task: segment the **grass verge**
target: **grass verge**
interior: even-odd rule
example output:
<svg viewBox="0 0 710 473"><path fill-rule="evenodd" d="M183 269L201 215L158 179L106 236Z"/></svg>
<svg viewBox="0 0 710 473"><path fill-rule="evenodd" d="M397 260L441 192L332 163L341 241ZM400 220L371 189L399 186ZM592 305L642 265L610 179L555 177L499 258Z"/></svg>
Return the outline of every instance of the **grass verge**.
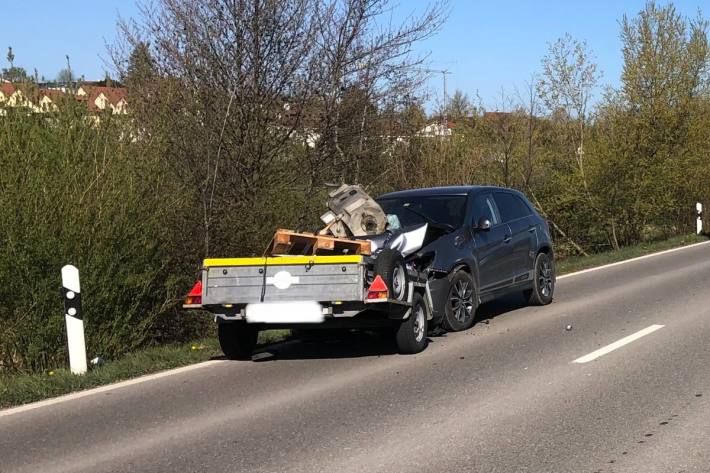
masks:
<svg viewBox="0 0 710 473"><path fill-rule="evenodd" d="M138 351L122 358L91 369L86 375L80 376L72 375L66 368L39 374L0 375L0 409L36 401L165 370L208 360L222 354L216 339L207 339L187 344L153 347ZM557 273L560 275L624 260L672 248L685 246L707 240L707 238L694 235L685 235L662 241L651 242L624 248L619 250L592 255L588 257L570 257L557 261ZM287 330L271 330L260 333L259 343L262 345L276 342L286 339L291 333Z"/></svg>
<svg viewBox="0 0 710 473"><path fill-rule="evenodd" d="M151 347L129 354L122 358L114 361L109 361L100 366L91 368L84 376L73 375L66 367L45 373L0 375L0 409L36 401L91 388L148 374L209 360L222 354L216 339L207 339L185 344ZM259 344L262 345L283 340L290 335L290 330L271 330L260 333Z"/></svg>
<svg viewBox="0 0 710 473"><path fill-rule="evenodd" d="M586 257L582 256L569 257L556 261L556 266L557 274L561 275L625 260L669 249L707 241L708 237L693 235L683 235L669 239L644 243L623 248L619 250L595 254Z"/></svg>

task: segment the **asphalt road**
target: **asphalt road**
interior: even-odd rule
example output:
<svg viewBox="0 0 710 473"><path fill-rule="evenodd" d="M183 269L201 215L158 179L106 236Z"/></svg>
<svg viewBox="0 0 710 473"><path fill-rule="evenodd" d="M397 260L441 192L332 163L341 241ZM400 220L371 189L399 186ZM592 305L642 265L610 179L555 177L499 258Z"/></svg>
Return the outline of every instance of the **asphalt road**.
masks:
<svg viewBox="0 0 710 473"><path fill-rule="evenodd" d="M542 308L524 307L516 297L482 308L484 320L469 331L432 339L426 352L412 357L392 354L386 343L374 337L356 336L321 344L294 342L276 346L277 356L261 362L212 361L191 370L34 409L0 414L0 471L5 472L407 472L710 472L710 244L703 245L558 280L554 304ZM587 363L573 362L634 333L636 339Z"/></svg>

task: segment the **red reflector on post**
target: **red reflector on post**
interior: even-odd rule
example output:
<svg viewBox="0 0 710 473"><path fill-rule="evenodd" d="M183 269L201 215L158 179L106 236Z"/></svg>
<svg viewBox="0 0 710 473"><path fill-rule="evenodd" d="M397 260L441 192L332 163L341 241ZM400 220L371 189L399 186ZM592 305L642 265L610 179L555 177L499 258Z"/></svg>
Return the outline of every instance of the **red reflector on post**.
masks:
<svg viewBox="0 0 710 473"><path fill-rule="evenodd" d="M202 286L201 280L198 280L194 285L188 294L185 300L185 305L190 305L201 304Z"/></svg>
<svg viewBox="0 0 710 473"><path fill-rule="evenodd" d="M368 290L367 295L367 300L378 299L388 299L389 295L387 286L381 276L377 275Z"/></svg>

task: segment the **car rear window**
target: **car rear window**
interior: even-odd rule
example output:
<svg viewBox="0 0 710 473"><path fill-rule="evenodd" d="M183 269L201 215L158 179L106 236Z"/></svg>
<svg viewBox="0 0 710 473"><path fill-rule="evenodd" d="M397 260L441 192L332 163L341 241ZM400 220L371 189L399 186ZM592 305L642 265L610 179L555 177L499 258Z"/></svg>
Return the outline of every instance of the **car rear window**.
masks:
<svg viewBox="0 0 710 473"><path fill-rule="evenodd" d="M504 223L528 216L531 212L528 206L517 196L511 193L503 192L495 192L494 198Z"/></svg>

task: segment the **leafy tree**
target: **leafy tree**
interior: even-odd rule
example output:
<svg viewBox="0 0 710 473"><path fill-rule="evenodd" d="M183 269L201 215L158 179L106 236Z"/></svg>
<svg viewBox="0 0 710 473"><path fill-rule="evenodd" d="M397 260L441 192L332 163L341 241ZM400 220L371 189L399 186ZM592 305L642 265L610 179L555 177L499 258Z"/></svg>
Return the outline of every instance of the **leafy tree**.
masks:
<svg viewBox="0 0 710 473"><path fill-rule="evenodd" d="M9 46L8 49L7 56L7 60L10 66L10 68L13 68L14 66L14 62L15 56L14 54L11 46Z"/></svg>
<svg viewBox="0 0 710 473"><path fill-rule="evenodd" d="M153 81L156 73L154 61L151 55L149 45L143 41L138 41L130 54L123 79L129 87L134 88L146 85Z"/></svg>
<svg viewBox="0 0 710 473"><path fill-rule="evenodd" d="M472 117L476 112L476 108L471 102L467 94L457 89L448 101L447 108L447 115L454 120L464 118Z"/></svg>
<svg viewBox="0 0 710 473"><path fill-rule="evenodd" d="M613 179L615 194L623 197L626 222L625 237L627 241L638 239L644 228L677 220L690 199L698 199L703 191L696 185L697 179L687 179L700 171L690 158L698 155L688 136L705 99L703 95L710 57L707 36L708 22L699 14L694 18L686 18L680 15L672 4L660 6L650 1L634 18L624 17L621 22L624 64L621 80L622 86L615 104L609 106L612 122L620 132L612 145L614 154L628 157L618 166L628 178L624 185L617 179Z"/></svg>
<svg viewBox="0 0 710 473"><path fill-rule="evenodd" d="M574 137L579 168L583 171L584 133L588 118L588 107L595 88L601 76L597 64L592 61L593 55L585 41L580 41L568 34L549 45L548 54L542 59L543 73L538 85L539 94L548 111L554 111L561 109L571 120L575 120L577 131Z"/></svg>
<svg viewBox="0 0 710 473"><path fill-rule="evenodd" d="M31 77L27 73L25 69L21 67L17 67L14 65L15 55L12 49L12 47L8 47L8 51L6 57L9 64L9 68L2 68L2 78L8 81L17 83L18 82L31 82Z"/></svg>
<svg viewBox="0 0 710 473"><path fill-rule="evenodd" d="M586 42L575 39L570 34L566 34L548 46L548 52L542 61L542 75L537 84L538 94L547 110L558 125L560 133L556 136L564 158L558 164L567 168L569 172L565 187L571 190L578 205L591 206L598 215L600 210L596 200L596 195L592 189L585 163L587 151L585 147L586 130L589 123L589 107L590 101L601 75L597 65L593 60L593 54Z"/></svg>
<svg viewBox="0 0 710 473"><path fill-rule="evenodd" d="M5 80L16 83L25 82L31 82L31 76L29 76L24 68L20 67L11 67L9 68L3 68L2 72L2 76Z"/></svg>

